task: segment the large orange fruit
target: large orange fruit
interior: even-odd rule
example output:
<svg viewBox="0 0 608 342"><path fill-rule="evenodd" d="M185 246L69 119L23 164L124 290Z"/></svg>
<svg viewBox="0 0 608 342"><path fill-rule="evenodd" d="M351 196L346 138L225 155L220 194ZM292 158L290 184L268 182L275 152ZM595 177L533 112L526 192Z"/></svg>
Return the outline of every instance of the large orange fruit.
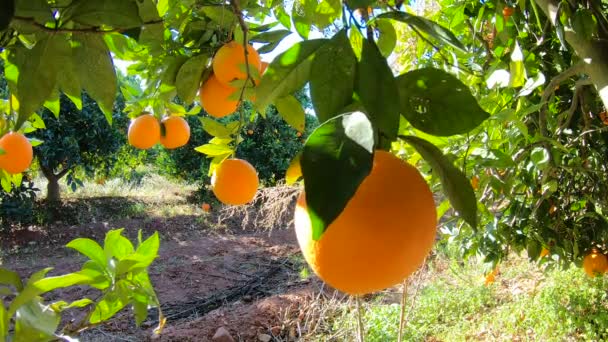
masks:
<svg viewBox="0 0 608 342"><path fill-rule="evenodd" d="M33 151L32 146L28 139L23 134L16 132L9 132L0 139L0 148L5 152L0 155L0 168L3 169L10 174L17 174L26 170L31 164L33 157Z"/></svg>
<svg viewBox="0 0 608 342"><path fill-rule="evenodd" d="M248 162L241 159L234 158L232 159L227 159L217 166L212 175L211 182L212 190L217 198L225 204L234 205L240 205L245 204L253 200L258 189L259 181L255 168Z"/></svg>
<svg viewBox="0 0 608 342"><path fill-rule="evenodd" d="M247 77L244 50L243 45L234 41L231 41L220 48L214 57L212 64L214 73L221 84L229 85L232 80L245 80ZM247 59L250 68L256 68L259 73L261 73L261 60L259 55L255 49L250 45L247 45L247 50L248 54Z"/></svg>
<svg viewBox="0 0 608 342"><path fill-rule="evenodd" d="M433 196L426 182L415 168L388 152L376 151L371 172L363 181L340 215L327 228L319 240L313 240L311 225L304 192L299 197L295 211L295 226L298 242L306 260L316 274L329 285L346 293L357 295L375 292L398 284L415 271L423 262L434 244L436 231L436 212Z"/></svg>
<svg viewBox="0 0 608 342"><path fill-rule="evenodd" d="M603 254L596 249L593 249L590 253L585 256L583 262L583 268L586 274L591 277L595 277L598 274L602 274L608 271L608 258Z"/></svg>
<svg viewBox="0 0 608 342"><path fill-rule="evenodd" d="M160 122L151 114L147 114L143 114L131 121L128 131L128 140L130 145L140 149L149 149L159 142L161 133Z"/></svg>
<svg viewBox="0 0 608 342"><path fill-rule="evenodd" d="M203 109L210 115L214 117L219 118L226 116L235 112L238 105L238 100L233 100L229 98L238 90L229 86L222 85L217 79L215 75L211 75L204 83L200 90L200 98Z"/></svg>
<svg viewBox="0 0 608 342"><path fill-rule="evenodd" d="M177 116L169 116L162 120L161 125L165 126L164 127L164 135L161 134L160 141L163 146L168 149L174 149L186 145L189 140L190 136L190 128L187 122L183 117Z"/></svg>

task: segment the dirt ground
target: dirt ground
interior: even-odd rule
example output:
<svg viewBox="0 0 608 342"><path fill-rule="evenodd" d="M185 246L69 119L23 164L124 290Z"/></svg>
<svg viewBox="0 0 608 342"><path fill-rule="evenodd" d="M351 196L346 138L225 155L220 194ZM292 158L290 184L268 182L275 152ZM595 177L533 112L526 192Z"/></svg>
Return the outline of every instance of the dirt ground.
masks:
<svg viewBox="0 0 608 342"><path fill-rule="evenodd" d="M17 271L23 278L45 267L54 267L48 275L57 275L78 270L83 260L77 253L63 246L75 237L88 237L101 242L109 229L124 227L126 236L135 240L138 229L143 229L144 237L158 231L161 235L161 246L158 258L149 269L152 282L158 294L167 323L161 337L152 338L152 330L157 324L157 309L150 309L149 318L140 328L136 327L129 311L125 310L105 325L92 329L81 336L83 341L143 341L153 339L163 341L210 341L218 328L225 327L236 341L289 341L305 335L307 328L303 325L304 310L323 289L319 280L299 276L305 266L300 254L293 229L289 226L270 230L245 230L238 226L238 218L214 227L212 223L218 221L218 217L202 213L168 218L148 217L121 219L112 222L104 221L95 223L72 225L67 222L58 222L43 227L31 227L8 234L3 234L0 243L2 251L2 266ZM77 287L46 295L47 300L80 298L84 295L94 299L96 291L83 287ZM76 320L83 316L81 312L67 317Z"/></svg>

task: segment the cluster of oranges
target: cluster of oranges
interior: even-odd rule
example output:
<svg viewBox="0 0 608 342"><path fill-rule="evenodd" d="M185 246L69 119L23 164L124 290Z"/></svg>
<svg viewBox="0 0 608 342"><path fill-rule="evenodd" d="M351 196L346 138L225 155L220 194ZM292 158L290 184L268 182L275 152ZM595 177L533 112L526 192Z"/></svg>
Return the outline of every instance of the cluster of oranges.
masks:
<svg viewBox="0 0 608 342"><path fill-rule="evenodd" d="M190 137L190 128L186 120L179 116L169 116L160 121L155 116L145 113L131 121L128 131L128 140L131 145L140 149L148 149L160 142L166 149L174 149L186 145Z"/></svg>
<svg viewBox="0 0 608 342"><path fill-rule="evenodd" d="M297 238L304 257L315 273L329 285L346 293L354 295L362 295L378 291L401 283L421 265L431 250L435 240L437 219L433 195L428 185L417 169L387 151L376 151L371 172L363 181L338 217L328 226L322 236L317 240L313 240L312 221L307 207L306 194L302 192L297 201L294 220Z"/></svg>
<svg viewBox="0 0 608 342"><path fill-rule="evenodd" d="M583 260L583 268L586 274L592 278L598 275L601 275L608 272L608 257L597 249L592 249L590 253L585 256Z"/></svg>
<svg viewBox="0 0 608 342"><path fill-rule="evenodd" d="M27 138L23 134L16 132L9 132L0 138L0 150L2 150L0 157L0 168L11 174L18 174L24 172L31 165L33 158L33 149L31 144Z"/></svg>
<svg viewBox="0 0 608 342"><path fill-rule="evenodd" d="M199 92L201 104L206 113L214 117L219 118L229 115L235 112L238 106L238 100L240 89L232 85L231 82L236 81L247 81L250 76L257 74L258 76L262 74L268 64L261 61L259 54L251 45L247 44L247 58L245 58L245 49L243 45L235 41L231 41L221 47L217 52L213 59L212 66L213 72L209 77L202 85ZM258 77L254 81L256 85L260 82Z"/></svg>

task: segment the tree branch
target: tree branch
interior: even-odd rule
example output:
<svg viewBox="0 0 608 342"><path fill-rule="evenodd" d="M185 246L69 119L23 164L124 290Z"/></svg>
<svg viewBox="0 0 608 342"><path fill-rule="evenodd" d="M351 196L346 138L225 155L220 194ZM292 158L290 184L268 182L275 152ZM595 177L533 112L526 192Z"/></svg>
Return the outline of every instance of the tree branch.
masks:
<svg viewBox="0 0 608 342"><path fill-rule="evenodd" d="M592 82L588 79L584 79L576 82L571 105L568 110L563 113L567 114L565 119L558 129L557 134L560 134L565 128L569 126L577 107L578 107L580 94L584 86L592 85Z"/></svg>
<svg viewBox="0 0 608 342"><path fill-rule="evenodd" d="M600 39L587 39L587 37L582 37L578 34L568 27L564 27L564 34L565 39L579 57L585 64L584 70L588 74L595 86L606 109L608 109L608 63L604 62L608 59L608 42ZM545 14L550 20L554 26L559 19L558 12L559 2L556 0L534 0Z"/></svg>
<svg viewBox="0 0 608 342"><path fill-rule="evenodd" d="M31 24L44 31L54 33L89 33L96 34L117 33L127 31L136 27L123 28L119 28L107 30L102 30L98 27L82 28L77 29L55 28L48 27L44 25L39 23L33 18L26 17L14 16L12 20ZM165 21L161 19L160 20L156 20L142 23L139 27L143 26L157 24L162 23Z"/></svg>
<svg viewBox="0 0 608 342"><path fill-rule="evenodd" d="M465 20L465 22L469 28L474 37L481 42L483 46L486 51L486 60L483 65L482 68L484 70L488 67L492 60L494 56L494 55L491 48L490 49L489 43L485 40L481 34L477 36L477 33L473 25L474 24L471 24L470 20Z"/></svg>
<svg viewBox="0 0 608 342"><path fill-rule="evenodd" d="M546 137L547 135L546 118L547 108L550 96L554 93L559 84L565 81L571 77L583 71L585 66L582 61L573 65L552 79L545 89L542 95L541 100L542 107L539 111L538 122L541 135Z"/></svg>

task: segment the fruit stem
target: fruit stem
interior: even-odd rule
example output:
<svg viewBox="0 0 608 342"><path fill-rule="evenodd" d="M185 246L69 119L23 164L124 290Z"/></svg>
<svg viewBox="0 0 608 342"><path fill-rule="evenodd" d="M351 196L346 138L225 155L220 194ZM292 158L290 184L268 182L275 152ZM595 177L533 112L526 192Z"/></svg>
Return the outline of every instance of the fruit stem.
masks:
<svg viewBox="0 0 608 342"><path fill-rule="evenodd" d="M364 331L362 315L361 299L360 296L355 296L356 306L357 311L358 329L358 338L359 342L364 342Z"/></svg>
<svg viewBox="0 0 608 342"><path fill-rule="evenodd" d="M406 278L403 283L403 289L401 301L401 308L399 324L398 337L398 342L402 342L403 335L403 331L405 326L406 320L405 316L406 310L407 301L408 283L408 279Z"/></svg>

